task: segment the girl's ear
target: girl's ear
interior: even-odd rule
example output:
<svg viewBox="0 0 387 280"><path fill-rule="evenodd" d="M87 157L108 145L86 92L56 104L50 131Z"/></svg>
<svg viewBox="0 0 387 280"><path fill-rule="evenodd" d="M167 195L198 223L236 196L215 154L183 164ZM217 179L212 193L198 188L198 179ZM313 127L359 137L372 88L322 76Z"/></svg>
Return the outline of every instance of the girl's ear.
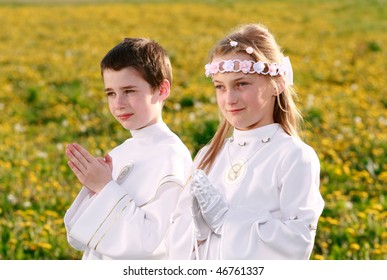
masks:
<svg viewBox="0 0 387 280"><path fill-rule="evenodd" d="M278 96L284 91L285 87L285 80L283 79L278 79L274 81L273 80L274 87L274 91L273 96Z"/></svg>
<svg viewBox="0 0 387 280"><path fill-rule="evenodd" d="M170 86L171 88L170 82L166 79L164 79L164 80L160 86L159 89L159 93L160 101L165 101L170 94Z"/></svg>

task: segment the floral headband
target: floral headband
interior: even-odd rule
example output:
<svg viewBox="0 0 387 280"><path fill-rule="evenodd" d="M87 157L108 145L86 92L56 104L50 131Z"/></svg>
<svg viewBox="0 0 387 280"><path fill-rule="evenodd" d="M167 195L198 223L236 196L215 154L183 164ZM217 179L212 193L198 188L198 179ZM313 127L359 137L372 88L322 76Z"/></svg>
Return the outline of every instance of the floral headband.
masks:
<svg viewBox="0 0 387 280"><path fill-rule="evenodd" d="M205 75L208 77L215 74L219 73L232 72L242 72L246 74L251 74L255 73L264 75L277 76L279 75L285 77L287 85L293 85L293 73L292 68L289 57L284 57L280 63L258 62L251 60L223 60L206 64L205 67ZM253 47L247 47L245 51L249 54L253 53ZM238 42L232 40L229 44L233 47L237 46Z"/></svg>

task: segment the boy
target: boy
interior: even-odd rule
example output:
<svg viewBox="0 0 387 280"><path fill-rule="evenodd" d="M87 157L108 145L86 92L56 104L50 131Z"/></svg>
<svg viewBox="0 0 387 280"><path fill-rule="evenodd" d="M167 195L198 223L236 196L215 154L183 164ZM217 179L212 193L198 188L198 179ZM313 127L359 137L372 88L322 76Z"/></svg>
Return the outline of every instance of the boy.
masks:
<svg viewBox="0 0 387 280"><path fill-rule="evenodd" d="M84 186L67 212L64 219L69 242L75 249L84 251L83 259L163 259L167 258L163 240L167 230L171 213L175 206L181 190L190 170L192 162L191 156L187 148L162 120L162 109L164 102L169 95L172 78L172 71L170 61L164 49L152 40L140 38L126 38L107 53L101 62L101 71L110 111L125 129L130 130L132 137L114 149L103 158L95 158L78 144L69 144L66 153L69 158L68 164L79 180Z"/></svg>

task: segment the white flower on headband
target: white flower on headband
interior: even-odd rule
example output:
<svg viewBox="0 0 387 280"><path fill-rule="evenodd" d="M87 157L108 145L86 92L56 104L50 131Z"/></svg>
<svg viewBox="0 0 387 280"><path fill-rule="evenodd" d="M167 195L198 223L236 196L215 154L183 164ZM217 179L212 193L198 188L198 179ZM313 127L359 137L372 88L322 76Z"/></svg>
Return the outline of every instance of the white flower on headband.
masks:
<svg viewBox="0 0 387 280"><path fill-rule="evenodd" d="M279 75L284 76L286 76L287 72L286 71L285 65L282 64L278 66L278 71Z"/></svg>
<svg viewBox="0 0 387 280"><path fill-rule="evenodd" d="M224 62L223 67L224 71L227 72L232 72L234 69L234 61L230 60L228 60Z"/></svg>
<svg viewBox="0 0 387 280"><path fill-rule="evenodd" d="M238 42L232 40L231 42L230 40L230 44L232 47L236 47L238 44Z"/></svg>
<svg viewBox="0 0 387 280"><path fill-rule="evenodd" d="M258 62L254 63L253 67L256 72L256 73L261 74L263 72L265 68L265 64L262 62Z"/></svg>
<svg viewBox="0 0 387 280"><path fill-rule="evenodd" d="M253 52L253 48L252 47L248 47L247 46L246 51L248 54L252 54Z"/></svg>

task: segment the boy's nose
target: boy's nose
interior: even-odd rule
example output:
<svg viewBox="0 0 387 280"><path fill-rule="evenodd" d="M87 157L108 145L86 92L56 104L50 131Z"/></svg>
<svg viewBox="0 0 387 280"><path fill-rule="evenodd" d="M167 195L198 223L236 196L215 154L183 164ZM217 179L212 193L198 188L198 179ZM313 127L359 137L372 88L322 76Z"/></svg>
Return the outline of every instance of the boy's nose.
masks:
<svg viewBox="0 0 387 280"><path fill-rule="evenodd" d="M116 108L122 108L126 106L126 100L124 96L122 95L117 95L116 102Z"/></svg>

